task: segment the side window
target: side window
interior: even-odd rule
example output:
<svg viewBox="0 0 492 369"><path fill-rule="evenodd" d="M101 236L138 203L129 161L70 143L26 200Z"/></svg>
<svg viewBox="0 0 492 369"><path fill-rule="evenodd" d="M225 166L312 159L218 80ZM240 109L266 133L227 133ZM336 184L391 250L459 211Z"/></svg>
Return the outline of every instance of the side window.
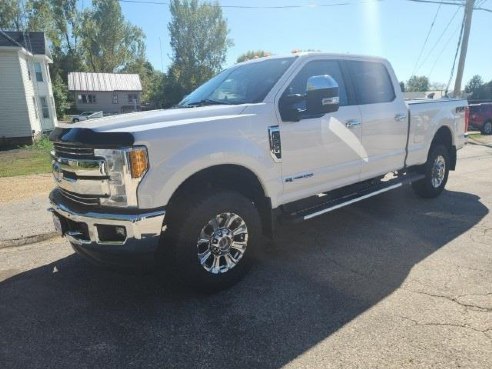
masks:
<svg viewBox="0 0 492 369"><path fill-rule="evenodd" d="M347 67L354 85L354 89L357 93L359 104L370 104L390 102L394 100L395 94L392 82L387 70L383 64L375 62L353 61L345 61Z"/></svg>
<svg viewBox="0 0 492 369"><path fill-rule="evenodd" d="M294 94L305 94L306 90L307 81L309 77L320 75L330 75L339 84L339 90L340 106L344 106L348 105L347 93L339 64L336 60L320 60L318 61L313 61L306 64L293 80L284 93L289 95Z"/></svg>
<svg viewBox="0 0 492 369"><path fill-rule="evenodd" d="M34 66L36 77L37 82L43 82L43 76L42 72L41 65L40 63L35 63Z"/></svg>
<svg viewBox="0 0 492 369"><path fill-rule="evenodd" d="M45 119L50 117L49 114L49 109L46 97L40 97L40 98L42 113L43 118L45 118Z"/></svg>

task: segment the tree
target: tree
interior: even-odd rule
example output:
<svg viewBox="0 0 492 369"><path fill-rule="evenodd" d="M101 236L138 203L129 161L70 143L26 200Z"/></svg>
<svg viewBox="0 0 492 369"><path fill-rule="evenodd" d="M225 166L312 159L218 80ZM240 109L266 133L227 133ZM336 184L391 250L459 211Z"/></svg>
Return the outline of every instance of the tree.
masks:
<svg viewBox="0 0 492 369"><path fill-rule="evenodd" d="M430 84L429 89L431 90L435 90L444 91L446 89L446 85L447 84L438 82L434 82Z"/></svg>
<svg viewBox="0 0 492 369"><path fill-rule="evenodd" d="M0 29L12 31L24 31L26 26L25 21L25 17L21 7L21 2L18 0L0 0Z"/></svg>
<svg viewBox="0 0 492 369"><path fill-rule="evenodd" d="M91 8L84 11L81 32L81 43L85 62L90 72L107 72L111 73L120 71L126 67L140 59L144 59L145 51L145 46L144 42L145 36L141 29L126 21L122 13L118 0L93 0Z"/></svg>
<svg viewBox="0 0 492 369"><path fill-rule="evenodd" d="M406 86L406 91L411 92L424 92L429 90L429 81L427 77L423 76L416 76L414 75L410 77L410 78L407 82L405 88Z"/></svg>
<svg viewBox="0 0 492 369"><path fill-rule="evenodd" d="M59 74L52 78L53 97L55 101L57 117L60 119L65 115L65 113L70 106L69 99L69 95L67 86L64 82Z"/></svg>
<svg viewBox="0 0 492 369"><path fill-rule="evenodd" d="M470 93L473 97L480 89L484 84L482 77L478 75L474 75L468 82L465 87L465 91L466 93Z"/></svg>
<svg viewBox="0 0 492 369"><path fill-rule="evenodd" d="M480 86L474 89L472 94L469 98L470 102L479 102L492 101L492 81L489 81L491 82L481 84Z"/></svg>
<svg viewBox="0 0 492 369"><path fill-rule="evenodd" d="M175 95L170 104L177 103L184 93L191 91L220 71L225 60L228 47L232 46L232 42L228 37L227 21L223 17L222 10L218 3L200 3L196 0L172 0L170 3L171 21L168 26L172 51L172 63L168 73L169 80L181 86L180 96Z"/></svg>
<svg viewBox="0 0 492 369"><path fill-rule="evenodd" d="M261 58L263 57L267 57L271 55L271 53L263 50L259 50L255 51L254 50L250 50L243 54L238 57L236 61L238 63L253 59Z"/></svg>
<svg viewBox="0 0 492 369"><path fill-rule="evenodd" d="M141 100L145 103L150 103L154 107L162 107L163 101L163 84L164 74L160 71L155 70L150 62L144 59L138 59L133 63L124 68L121 72L128 73L134 73L139 74L142 85L142 93Z"/></svg>

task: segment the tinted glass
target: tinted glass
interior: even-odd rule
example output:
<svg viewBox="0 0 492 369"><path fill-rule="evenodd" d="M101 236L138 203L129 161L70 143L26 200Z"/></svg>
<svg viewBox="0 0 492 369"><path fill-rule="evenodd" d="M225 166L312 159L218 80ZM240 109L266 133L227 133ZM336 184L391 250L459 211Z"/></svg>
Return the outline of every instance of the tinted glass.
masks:
<svg viewBox="0 0 492 369"><path fill-rule="evenodd" d="M321 61L313 61L306 64L294 79L284 93L284 95L298 94L302 95L306 93L306 87L309 77L321 75L330 75L339 84L339 90L340 106L348 105L347 93L341 71L338 62L334 60Z"/></svg>
<svg viewBox="0 0 492 369"><path fill-rule="evenodd" d="M386 68L383 64L375 62L345 61L347 66L357 95L359 104L369 104L389 102L394 101L395 95L392 82Z"/></svg>

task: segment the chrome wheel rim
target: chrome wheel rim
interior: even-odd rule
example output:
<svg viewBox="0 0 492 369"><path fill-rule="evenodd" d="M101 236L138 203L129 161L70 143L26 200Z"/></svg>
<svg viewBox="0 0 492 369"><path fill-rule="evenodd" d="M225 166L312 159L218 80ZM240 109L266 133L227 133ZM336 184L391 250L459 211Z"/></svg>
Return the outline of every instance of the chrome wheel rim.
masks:
<svg viewBox="0 0 492 369"><path fill-rule="evenodd" d="M446 163L444 158L442 155L438 155L435 160L433 165L432 172L432 184L434 188L436 188L440 187L444 180L445 175Z"/></svg>
<svg viewBox="0 0 492 369"><path fill-rule="evenodd" d="M197 243L197 254L200 265L208 272L215 274L225 273L234 268L244 256L248 243L248 229L244 220L238 214L228 212L219 214L209 220L207 224L201 230Z"/></svg>

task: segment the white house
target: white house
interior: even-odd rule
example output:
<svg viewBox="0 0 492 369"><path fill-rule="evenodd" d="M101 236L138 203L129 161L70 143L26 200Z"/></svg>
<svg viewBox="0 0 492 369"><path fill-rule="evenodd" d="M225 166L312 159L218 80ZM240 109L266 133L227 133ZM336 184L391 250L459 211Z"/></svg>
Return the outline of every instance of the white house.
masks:
<svg viewBox="0 0 492 369"><path fill-rule="evenodd" d="M30 143L35 136L53 129L57 123L55 104L48 65L52 62L46 38L43 32L8 32L0 30L0 146L18 144Z"/></svg>

